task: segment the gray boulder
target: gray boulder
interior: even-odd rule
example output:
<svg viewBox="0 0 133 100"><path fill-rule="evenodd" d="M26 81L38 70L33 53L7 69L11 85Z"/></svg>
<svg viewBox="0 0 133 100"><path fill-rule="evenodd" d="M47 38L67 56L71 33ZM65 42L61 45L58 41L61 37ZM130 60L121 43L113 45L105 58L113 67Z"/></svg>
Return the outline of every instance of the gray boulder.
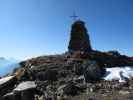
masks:
<svg viewBox="0 0 133 100"><path fill-rule="evenodd" d="M72 82L69 82L68 84L60 86L58 89L58 92L61 97L61 95L74 96L81 92L82 90L80 87L76 86L77 85Z"/></svg>
<svg viewBox="0 0 133 100"><path fill-rule="evenodd" d="M2 100L29 100L30 97L30 100L34 100L34 93L35 95L37 91L36 90L36 85L34 81L25 81L27 82L23 82L18 85L12 92L8 93L2 97Z"/></svg>
<svg viewBox="0 0 133 100"><path fill-rule="evenodd" d="M21 93L17 92L11 92L9 93L8 93L2 97L2 100L21 100Z"/></svg>
<svg viewBox="0 0 133 100"><path fill-rule="evenodd" d="M97 61L93 61L87 60L89 61L85 61L83 64L84 72L84 77L86 82L90 82L97 81L100 79L101 79L101 76L102 78L104 71L103 73L104 69L101 68L96 62Z"/></svg>
<svg viewBox="0 0 133 100"><path fill-rule="evenodd" d="M12 90L17 82L17 80L15 76L9 76L5 77L1 79L0 80L0 98L4 95Z"/></svg>

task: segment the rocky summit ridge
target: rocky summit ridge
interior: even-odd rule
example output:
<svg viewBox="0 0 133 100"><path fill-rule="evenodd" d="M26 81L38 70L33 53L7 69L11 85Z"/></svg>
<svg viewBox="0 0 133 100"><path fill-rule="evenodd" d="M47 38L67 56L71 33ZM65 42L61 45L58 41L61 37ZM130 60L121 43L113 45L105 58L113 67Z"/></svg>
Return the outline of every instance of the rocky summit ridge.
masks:
<svg viewBox="0 0 133 100"><path fill-rule="evenodd" d="M119 52L115 51L104 52L93 50L90 41L89 35L85 26L84 22L80 20L78 20L72 24L70 42L69 41L68 51L63 54L56 55L42 56L23 61L20 63L21 67L17 69L15 69L11 76L4 77L1 81L0 79L0 100L133 100L133 79L125 79L126 81L121 83L117 80L107 81L102 78L107 74L105 68L114 67L118 67L133 66L133 58L125 55L121 55Z"/></svg>

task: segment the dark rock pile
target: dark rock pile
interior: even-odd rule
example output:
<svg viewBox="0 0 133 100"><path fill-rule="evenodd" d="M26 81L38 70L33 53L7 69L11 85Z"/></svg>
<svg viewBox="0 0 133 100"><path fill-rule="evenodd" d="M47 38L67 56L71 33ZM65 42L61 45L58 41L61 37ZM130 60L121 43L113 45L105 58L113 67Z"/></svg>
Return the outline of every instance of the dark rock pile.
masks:
<svg viewBox="0 0 133 100"><path fill-rule="evenodd" d="M106 81L102 80L102 76L104 75L105 71L100 64L93 60L87 59L77 59L69 57L68 59L68 53L65 53L67 54L48 56L44 56L32 59L27 61L21 62L21 69L25 69L25 70L21 75L19 74L14 77L16 77L14 81L10 81L8 82L13 84L11 85L5 85L2 89L6 90L6 92L1 91L1 96L2 100L28 100L30 96L30 100L60 100L64 99L69 100L73 100L72 98L75 98L75 96L82 96L82 94L87 94L86 97L89 98L87 95L91 95L92 92L101 96L101 94L107 95L111 95L110 93L118 92L115 94L123 95L126 91L126 94L128 90L128 97L133 91L133 83L132 79L127 81L126 83L120 83L117 81ZM97 99L100 100L104 100L102 99ZM19 87L20 89L17 88ZM79 100L81 99L76 99ZM107 100L109 99L104 99ZM133 99L128 99L131 100Z"/></svg>
<svg viewBox="0 0 133 100"><path fill-rule="evenodd" d="M57 81L57 74L58 74L56 70L48 69L49 70L39 72L37 73L36 78L37 80L41 80L46 81L46 80L51 81Z"/></svg>

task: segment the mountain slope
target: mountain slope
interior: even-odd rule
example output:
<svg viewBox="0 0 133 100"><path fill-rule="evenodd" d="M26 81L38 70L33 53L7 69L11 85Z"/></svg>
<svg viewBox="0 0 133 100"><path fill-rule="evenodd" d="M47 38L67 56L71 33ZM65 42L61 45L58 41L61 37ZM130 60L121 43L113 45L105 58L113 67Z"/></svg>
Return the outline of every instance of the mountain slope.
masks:
<svg viewBox="0 0 133 100"><path fill-rule="evenodd" d="M0 59L0 76L3 76L13 71L13 69L19 67L19 61L12 59L6 59L2 57Z"/></svg>

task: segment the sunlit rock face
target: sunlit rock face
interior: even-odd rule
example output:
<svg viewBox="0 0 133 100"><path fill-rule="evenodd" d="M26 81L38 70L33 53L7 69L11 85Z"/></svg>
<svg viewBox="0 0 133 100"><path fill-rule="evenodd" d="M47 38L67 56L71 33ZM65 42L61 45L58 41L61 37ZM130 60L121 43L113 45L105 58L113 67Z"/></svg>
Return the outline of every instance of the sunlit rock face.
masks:
<svg viewBox="0 0 133 100"><path fill-rule="evenodd" d="M83 21L79 20L75 22L72 24L71 31L71 33L70 40L68 48L69 51L79 51L90 52L92 50L90 42L89 36L87 32L87 30L85 26L85 23Z"/></svg>

